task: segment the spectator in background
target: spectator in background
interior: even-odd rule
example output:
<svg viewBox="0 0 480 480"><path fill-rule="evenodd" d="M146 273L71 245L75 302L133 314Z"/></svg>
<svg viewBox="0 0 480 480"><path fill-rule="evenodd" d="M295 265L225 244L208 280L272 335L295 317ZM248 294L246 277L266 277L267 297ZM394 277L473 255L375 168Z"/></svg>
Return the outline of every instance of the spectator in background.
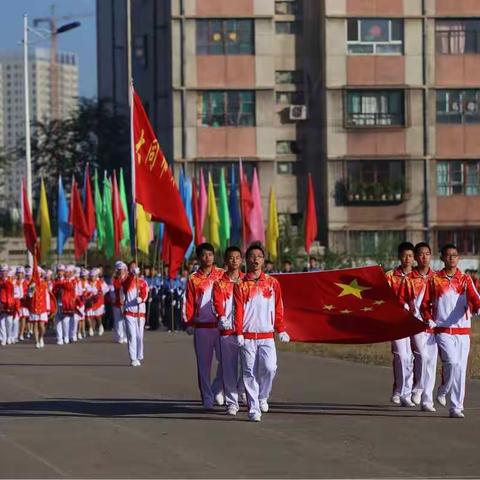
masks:
<svg viewBox="0 0 480 480"><path fill-rule="evenodd" d="M292 263L290 260L286 260L283 262L282 273L289 273L293 272Z"/></svg>
<svg viewBox="0 0 480 480"><path fill-rule="evenodd" d="M306 272L311 272L320 271L319 263L316 257L312 256L309 259L308 264L304 269L303 271Z"/></svg>
<svg viewBox="0 0 480 480"><path fill-rule="evenodd" d="M274 273L274 264L272 261L268 260L265 263L265 273L267 274Z"/></svg>

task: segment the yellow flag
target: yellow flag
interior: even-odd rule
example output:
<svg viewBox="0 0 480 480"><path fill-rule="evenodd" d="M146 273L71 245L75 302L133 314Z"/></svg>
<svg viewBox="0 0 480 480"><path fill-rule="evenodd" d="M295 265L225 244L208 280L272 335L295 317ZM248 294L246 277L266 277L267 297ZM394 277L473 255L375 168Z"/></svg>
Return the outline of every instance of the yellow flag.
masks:
<svg viewBox="0 0 480 480"><path fill-rule="evenodd" d="M278 214L277 209L276 203L276 199L273 187L272 186L270 190L269 201L269 208L268 223L266 233L266 250L269 255L271 260L275 260L277 258L278 254L277 244L279 236Z"/></svg>
<svg viewBox="0 0 480 480"><path fill-rule="evenodd" d="M214 247L216 249L220 247L220 235L219 231L220 223L216 201L213 183L212 178L209 172L208 189L208 200L206 224L205 235L207 242L211 243Z"/></svg>
<svg viewBox="0 0 480 480"><path fill-rule="evenodd" d="M50 221L47 198L45 186L44 182L42 177L41 183L40 198L39 218L40 222L40 251L41 261L44 262L46 261L48 253L50 249L51 241L51 230Z"/></svg>
<svg viewBox="0 0 480 480"><path fill-rule="evenodd" d="M136 225L137 245L137 249L147 254L149 253L149 246L151 238L151 230L150 223L151 215L145 212L141 204L136 204Z"/></svg>

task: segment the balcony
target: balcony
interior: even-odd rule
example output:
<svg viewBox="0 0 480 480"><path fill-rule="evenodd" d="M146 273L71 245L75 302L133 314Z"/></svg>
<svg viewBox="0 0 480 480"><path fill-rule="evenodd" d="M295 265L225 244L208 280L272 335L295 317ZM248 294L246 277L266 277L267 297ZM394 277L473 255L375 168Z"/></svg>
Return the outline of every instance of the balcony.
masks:
<svg viewBox="0 0 480 480"><path fill-rule="evenodd" d="M406 198L405 189L405 181L374 183L361 183L353 181L341 180L336 183L335 190L335 197L336 205L341 206L382 206L397 205L403 202Z"/></svg>

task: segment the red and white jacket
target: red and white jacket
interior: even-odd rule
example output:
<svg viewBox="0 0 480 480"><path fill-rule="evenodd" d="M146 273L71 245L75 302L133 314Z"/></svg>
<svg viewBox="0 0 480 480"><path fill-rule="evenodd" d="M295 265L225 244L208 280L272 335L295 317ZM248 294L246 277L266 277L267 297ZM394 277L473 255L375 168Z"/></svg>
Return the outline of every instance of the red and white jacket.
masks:
<svg viewBox="0 0 480 480"><path fill-rule="evenodd" d="M401 287L407 276L400 266L396 267L396 268L385 273L386 279L388 283L394 292L397 297L399 296L399 292Z"/></svg>
<svg viewBox="0 0 480 480"><path fill-rule="evenodd" d="M14 282L14 296L16 303L16 308L20 315L22 315L21 309L24 307L24 299L26 295L27 288L27 282L23 279L15 279Z"/></svg>
<svg viewBox="0 0 480 480"><path fill-rule="evenodd" d="M215 266L214 265L211 271L207 276L201 269L191 275L187 283L183 305L183 317L184 321L187 326L199 326L200 323L204 327L217 328L218 322L212 307L212 292L214 283L224 275L224 270Z"/></svg>
<svg viewBox="0 0 480 480"><path fill-rule="evenodd" d="M87 306L87 310L97 310L103 306L105 302L104 295L109 291L109 287L103 279L97 279L93 281L87 281L84 288L84 296Z"/></svg>
<svg viewBox="0 0 480 480"><path fill-rule="evenodd" d="M10 279L0 279L0 313L14 314L17 310L17 302L15 296L15 291L14 282Z"/></svg>
<svg viewBox="0 0 480 480"><path fill-rule="evenodd" d="M226 271L221 278L214 283L212 291L212 305L215 316L219 319L222 317L226 317L232 325L231 329L224 330L220 331L222 336L228 336L233 334L234 330L233 326L234 322L233 313L233 292L235 284L242 280L245 275L240 271L239 281L233 281Z"/></svg>
<svg viewBox="0 0 480 480"><path fill-rule="evenodd" d="M425 292L430 278L434 275L434 271L431 269L428 270L427 274L423 275L419 272L416 266L406 277L405 279L401 284L399 289L398 296L400 303L408 308L409 311L419 319L422 320L420 309Z"/></svg>
<svg viewBox="0 0 480 480"><path fill-rule="evenodd" d="M110 293L111 293L113 307L120 308L122 307L121 294L122 285L123 281L120 277L113 277L112 282Z"/></svg>
<svg viewBox="0 0 480 480"><path fill-rule="evenodd" d="M472 313L476 313L480 311L480 296L473 283L472 279L458 269L453 277L448 277L444 270L437 272L429 279L421 305L420 309L422 317L425 321L433 320L439 330L435 333L441 333L441 328L464 329L469 329L471 326L471 319Z"/></svg>
<svg viewBox="0 0 480 480"><path fill-rule="evenodd" d="M236 335L243 335L247 338L273 338L274 331L280 333L285 331L284 318L284 311L280 285L278 280L262 272L256 281L251 274L246 274L242 281L234 286L234 327ZM256 334L265 334L259 336Z"/></svg>
<svg viewBox="0 0 480 480"><path fill-rule="evenodd" d="M76 280L73 278L68 279L66 278L62 278L54 281L53 286L53 293L57 300L57 304L62 314L67 315L71 315L76 312L78 306L76 296Z"/></svg>
<svg viewBox="0 0 480 480"><path fill-rule="evenodd" d="M37 284L32 280L29 286L35 283L35 288L30 296L30 303L29 308L31 313L34 318L42 315L49 314L53 313L56 307L54 300L49 290L49 286L47 281L41 279Z"/></svg>
<svg viewBox="0 0 480 480"><path fill-rule="evenodd" d="M145 317L146 309L145 303L148 297L148 286L146 282L143 278L139 278L129 274L122 283L122 288L120 292L120 299L124 309L124 313L126 316ZM138 303L138 299L141 299L141 304Z"/></svg>

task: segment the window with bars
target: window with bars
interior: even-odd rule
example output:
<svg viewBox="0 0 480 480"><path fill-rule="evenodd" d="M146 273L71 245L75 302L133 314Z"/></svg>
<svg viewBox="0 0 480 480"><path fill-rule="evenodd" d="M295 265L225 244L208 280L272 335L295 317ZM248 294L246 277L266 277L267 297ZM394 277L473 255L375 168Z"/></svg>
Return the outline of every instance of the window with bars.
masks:
<svg viewBox="0 0 480 480"><path fill-rule="evenodd" d="M362 18L353 18L347 20L347 53L353 55L382 55L403 54L403 49L404 27L402 19Z"/></svg>
<svg viewBox="0 0 480 480"><path fill-rule="evenodd" d="M438 230L437 233L437 251L440 251L443 246L449 243L454 243L457 247L460 254L467 255L478 255L480 252L480 229L461 229L451 227L453 228Z"/></svg>
<svg viewBox="0 0 480 480"><path fill-rule="evenodd" d="M304 105L305 101L304 91L276 91L276 104L282 104L291 105L289 104L298 105Z"/></svg>
<svg viewBox="0 0 480 480"><path fill-rule="evenodd" d="M231 176L232 167L234 168L235 182L238 188L239 182L239 162L223 161L207 162L209 161L199 160L195 165L197 182L200 174L200 169L202 169L204 173L206 183L208 180L208 173L211 173L213 183L216 190L219 187L221 172L223 168L228 191L230 190L232 177ZM242 165L243 171L250 183L252 182L254 169L257 167L257 163L250 161L242 161Z"/></svg>
<svg viewBox="0 0 480 480"><path fill-rule="evenodd" d="M287 1L275 1L275 14L282 15L295 15L301 13L301 8L299 0L291 0Z"/></svg>
<svg viewBox="0 0 480 480"><path fill-rule="evenodd" d="M441 196L464 195L480 195L480 162L476 161L437 161L437 195Z"/></svg>
<svg viewBox="0 0 480 480"><path fill-rule="evenodd" d="M476 19L460 19L436 20L435 26L436 46L436 50L437 54L444 55L480 54L480 19Z"/></svg>
<svg viewBox="0 0 480 480"><path fill-rule="evenodd" d="M303 83L303 72L299 70L287 70L283 71L275 71L275 83L278 84L295 84L295 85Z"/></svg>
<svg viewBox="0 0 480 480"><path fill-rule="evenodd" d="M302 27L300 22L292 21L278 21L276 22L275 23L275 30L277 34L298 34L302 33Z"/></svg>
<svg viewBox="0 0 480 480"><path fill-rule="evenodd" d="M403 90L393 90L346 90L346 126L351 127L380 126L405 126L405 95Z"/></svg>
<svg viewBox="0 0 480 480"><path fill-rule="evenodd" d="M436 97L436 105L437 113L436 115L437 123L448 123L459 124L464 123L471 124L480 123L480 90L474 89L461 90L456 89L454 90L437 90Z"/></svg>
<svg viewBox="0 0 480 480"><path fill-rule="evenodd" d="M202 55L254 55L254 24L253 20L247 19L202 19L196 21L196 34L197 54Z"/></svg>
<svg viewBox="0 0 480 480"><path fill-rule="evenodd" d="M383 252L391 252L396 250L399 243L405 240L405 232L401 230L387 230L379 231L359 230L357 231L349 231L348 235L349 239L349 251L362 256L367 256L376 255Z"/></svg>
<svg viewBox="0 0 480 480"><path fill-rule="evenodd" d="M254 91L205 91L198 94L198 125L206 127L245 126L255 126L255 95Z"/></svg>

